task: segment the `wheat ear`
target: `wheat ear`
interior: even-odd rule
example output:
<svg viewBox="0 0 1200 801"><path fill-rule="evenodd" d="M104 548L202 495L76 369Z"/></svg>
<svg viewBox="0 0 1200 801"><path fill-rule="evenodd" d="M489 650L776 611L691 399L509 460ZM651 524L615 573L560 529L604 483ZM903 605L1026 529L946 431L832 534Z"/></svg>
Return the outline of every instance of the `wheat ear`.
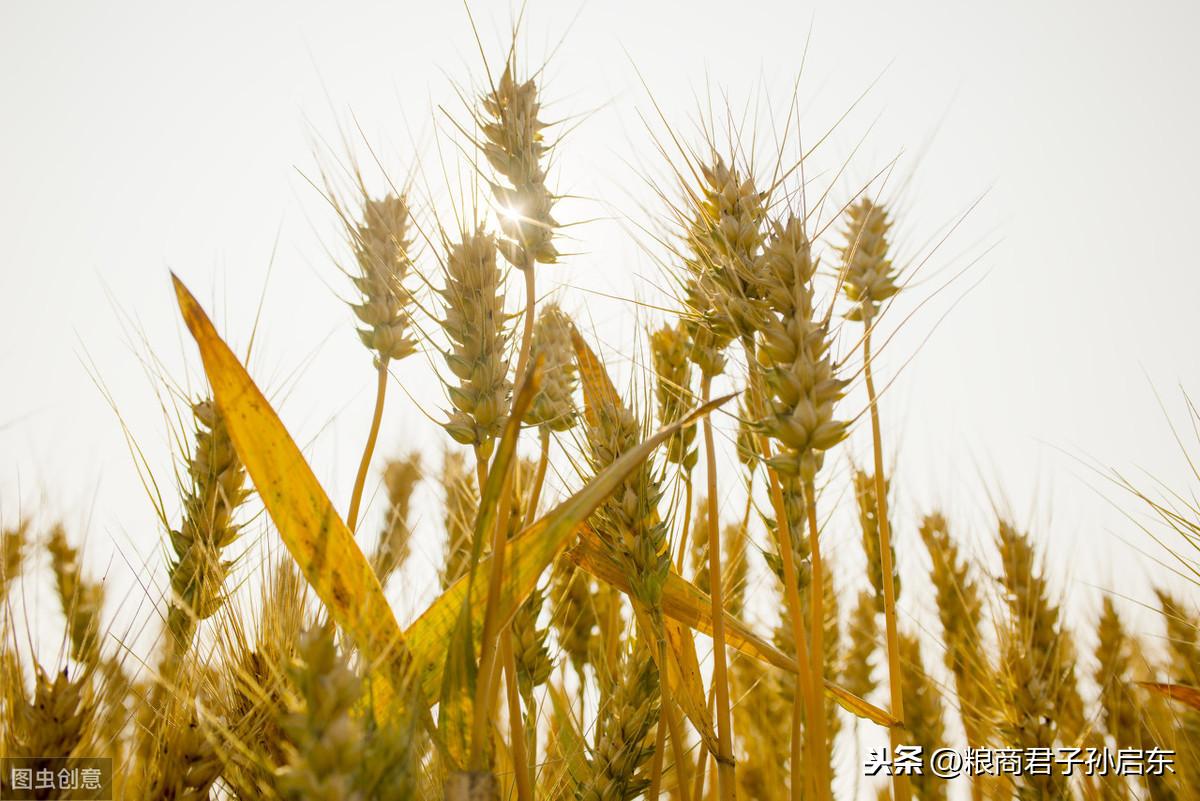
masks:
<svg viewBox="0 0 1200 801"><path fill-rule="evenodd" d="M407 232L411 220L407 198L390 194L381 199L365 198L361 223L347 225L359 272L353 279L362 299L351 307L365 328L359 329L359 336L365 346L374 353L377 375L375 404L367 439L356 476L347 517L348 528L355 530L367 473L381 424L386 393L389 361L405 358L416 350L416 343L410 335L412 295L403 283L412 263L409 253L412 243Z"/></svg>

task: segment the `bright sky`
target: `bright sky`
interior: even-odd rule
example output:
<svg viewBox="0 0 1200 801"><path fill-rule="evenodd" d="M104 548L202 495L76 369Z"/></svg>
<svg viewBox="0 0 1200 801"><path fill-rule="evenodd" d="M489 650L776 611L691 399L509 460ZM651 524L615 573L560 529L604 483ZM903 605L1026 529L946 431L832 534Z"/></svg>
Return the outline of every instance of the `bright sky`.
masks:
<svg viewBox="0 0 1200 801"><path fill-rule="evenodd" d="M639 319L603 294L660 301L658 268L630 236L659 209L643 176L662 178L663 166L639 113L661 134L645 84L668 120L691 139L700 105L784 113L810 30L813 34L799 91L802 135L813 142L867 92L814 158L813 175L850 164L833 191L838 203L900 154L894 186L908 179L898 225L903 253L916 253L948 222L982 199L897 305L892 324L917 310L879 360L884 378L903 370L883 401L890 449L895 455L901 561L914 571L926 563L914 535L917 515L940 503L973 543L990 538L989 497L1001 498L1053 553L1055 575L1092 605L1092 584L1145 596L1140 577L1163 570L1129 556L1150 542L1112 505L1133 506L1078 461L1149 474L1186 491L1190 478L1153 391L1160 390L1176 423L1185 422L1178 387L1198 389L1193 312L1200 284L1193 244L1200 170L1197 146L1200 6L1189 2L1039 2L675 3L653 0L559 3L531 0L527 13L527 63L552 55L544 84L552 116L575 117L559 153L559 188L590 200L563 204L564 219L602 219L574 229L576 255L544 273L544 288L564 285L563 306L590 321L612 357L629 356ZM340 129L369 167L363 136L391 175L402 181L420 159L438 203L446 201L435 131L447 125L436 106L464 118L454 87L482 85L481 59L461 4L450 2L286 2L126 3L5 2L0 10L0 414L0 518L8 525L25 512L64 517L124 587L144 559L160 565L158 531L120 428L96 381L111 395L171 497L167 432L143 359L149 344L169 375L199 391L197 357L183 333L169 289L168 269L177 271L206 303L233 342L244 350L274 252L252 367L340 505L349 490L372 399L371 365L338 298L350 292L328 253L345 256L332 216L309 182L326 142L341 156ZM437 442L395 383L380 453ZM502 59L513 14L505 4L478 3L472 9L491 64ZM441 401L426 358L417 356L396 369L397 382L434 414ZM869 453L859 430L849 451L861 459ZM762 125L758 152L768 153L772 134ZM934 290L979 258L940 295ZM832 547L856 550L856 533Z"/></svg>

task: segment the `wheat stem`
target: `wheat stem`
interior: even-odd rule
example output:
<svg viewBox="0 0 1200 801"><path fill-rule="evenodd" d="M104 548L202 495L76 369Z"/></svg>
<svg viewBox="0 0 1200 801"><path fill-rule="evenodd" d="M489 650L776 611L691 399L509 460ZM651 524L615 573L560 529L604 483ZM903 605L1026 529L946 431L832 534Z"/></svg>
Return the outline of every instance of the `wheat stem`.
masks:
<svg viewBox="0 0 1200 801"><path fill-rule="evenodd" d="M666 734L667 724L664 716L657 722L654 751L652 759L650 783L646 793L646 799L658 799L660 795L663 770Z"/></svg>
<svg viewBox="0 0 1200 801"><path fill-rule="evenodd" d="M795 781L796 766L802 762L806 764L805 776L813 783L814 797L819 800L832 798L829 782L822 781L823 767L828 761L823 754L827 746L824 730L824 718L818 698L823 689L814 686L811 672L804 669L811 661L797 574L791 529L780 484L774 469L769 469L770 493L778 530L783 567L787 613L792 622L798 667L796 679L801 691L794 698L793 721L791 744L792 780L791 793L792 801L802 801L804 794L799 783ZM764 436L760 442L765 462L770 460L771 454L770 440ZM811 735L805 743L801 732L800 719L807 723ZM807 754L802 753L806 743L808 747Z"/></svg>
<svg viewBox="0 0 1200 801"><path fill-rule="evenodd" d="M497 674L498 658L501 644L498 637L498 611L504 567L504 554L507 541L507 529L511 514L511 471L504 478L501 493L501 503L493 537L491 568L485 609L483 629L480 640L481 652L478 671L473 723L470 741L470 755L469 764L472 770L484 770L486 766L486 750L484 746L488 729L488 712L492 707L492 701L498 688Z"/></svg>
<svg viewBox="0 0 1200 801"><path fill-rule="evenodd" d="M353 532L356 528L360 504L371 459L377 440L382 418L388 378L387 359L380 357L378 361L378 377L374 411L368 436L360 462L353 489L347 519L347 526Z"/></svg>
<svg viewBox="0 0 1200 801"><path fill-rule="evenodd" d="M526 302L522 333L522 338L515 373L516 385L520 386L526 378L526 373L529 368L529 360L534 331L535 317L536 292L534 263L531 257L521 270L523 274L526 293Z"/></svg>
<svg viewBox="0 0 1200 801"><path fill-rule="evenodd" d="M526 749L526 742L520 701L517 683L517 673L511 638L511 628L505 628L501 635L501 658L506 678L507 700L509 714L511 753L514 769L518 801L533 801L531 766Z"/></svg>
<svg viewBox="0 0 1200 801"><path fill-rule="evenodd" d="M713 579L711 583L714 653L713 682L715 686L718 736L718 769L719 791L722 801L730 801L736 797L735 770L732 742L727 654L725 647L725 632L722 583L721 550L719 543L719 512L717 506L717 479L714 441L711 421L707 415L703 423L705 445L708 501L709 570ZM702 403L708 403L711 395L711 376L705 375L702 381Z"/></svg>
<svg viewBox="0 0 1200 801"><path fill-rule="evenodd" d="M675 762L676 778L680 801L690 801L693 797L688 791L688 786L691 780L690 765L688 758L685 732L679 714L678 707L672 702L667 705L667 715L668 731L671 739L673 755Z"/></svg>
<svg viewBox="0 0 1200 801"><path fill-rule="evenodd" d="M770 464L772 449L770 437L764 433L759 436L759 446L763 463L768 465L769 494L775 516L784 575L786 611L792 622L798 667L796 679L801 692L794 694L793 722L790 747L792 768L791 801L801 801L804 795L801 783L795 781L796 769L803 761L806 768L804 775L813 785L814 797L819 800L831 797L830 782L822 777L828 762L823 705L823 685L814 682L821 682L821 673L812 674L811 667L814 663L810 649L800 594L791 527L778 474ZM750 368L750 381L756 385L763 380L752 350L748 345L747 358ZM761 390L750 393L754 416L761 419L764 394ZM810 736L803 739L801 721L806 721Z"/></svg>
<svg viewBox="0 0 1200 801"><path fill-rule="evenodd" d="M547 472L550 448L551 444L550 431L549 427L541 426L539 430L540 449L538 462L530 491L529 500L524 518L523 527L527 527L532 524L536 517L542 489Z"/></svg>
<svg viewBox="0 0 1200 801"><path fill-rule="evenodd" d="M890 528L887 505L887 490L884 473L881 430L876 393L872 371L871 340L871 320L868 315L864 320L865 331L863 341L864 375L869 404L874 462L874 475L883 580L884 610L891 709L892 715L903 722L904 716L900 658L896 614L896 603ZM894 801L908 801L911 797L911 785L907 775L897 774L893 776ZM890 731L893 752L901 743L901 727L892 727Z"/></svg>
<svg viewBox="0 0 1200 801"><path fill-rule="evenodd" d="M816 510L816 500L814 480L806 480L804 487L806 498L806 510L809 533L812 583L810 594L812 645L809 656L814 686L822 686L824 675L824 572L819 543L819 528ZM823 709L818 711L822 713L815 716L824 720Z"/></svg>
<svg viewBox="0 0 1200 801"><path fill-rule="evenodd" d="M705 746L698 750L697 768L692 789L692 796L700 801L705 798L705 780L708 774L708 761L709 751ZM715 691L715 685L711 685L707 697L707 707L710 717L713 711Z"/></svg>
<svg viewBox="0 0 1200 801"><path fill-rule="evenodd" d="M687 549L691 524L693 496L693 484L690 471L685 478L685 499L684 506L685 512L683 526L679 543L679 548L676 563L676 571L682 573L684 560Z"/></svg>

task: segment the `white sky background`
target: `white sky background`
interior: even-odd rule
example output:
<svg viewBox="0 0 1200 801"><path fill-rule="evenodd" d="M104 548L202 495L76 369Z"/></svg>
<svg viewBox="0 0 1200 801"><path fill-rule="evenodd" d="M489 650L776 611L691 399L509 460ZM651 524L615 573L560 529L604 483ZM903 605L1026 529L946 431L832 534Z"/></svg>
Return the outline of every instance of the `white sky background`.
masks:
<svg viewBox="0 0 1200 801"><path fill-rule="evenodd" d="M972 543L990 538L989 493L1002 496L1052 553L1055 573L1091 609L1097 585L1146 597L1142 578L1163 573L1122 541L1153 547L1104 497L1132 506L1062 450L1133 473L1141 467L1179 489L1193 486L1152 390L1164 392L1176 422L1185 422L1176 386L1199 387L1193 310L1200 288L1194 245L1200 165L1196 144L1199 6L1188 3L775 3L549 2L532 1L527 16L527 63L537 63L563 40L546 73L547 117L588 114L559 149L558 187L597 202L563 204L564 220L618 215L646 223L638 204L653 203L638 172L663 170L637 113L652 110L639 71L666 115L692 141L700 97L785 108L810 25L814 33L800 92L803 136L814 141L882 74L879 81L815 157L814 170L837 168L866 134L834 196L839 203L902 151L895 184L911 177L899 218L902 252L914 252L945 223L987 194L891 315L893 325L990 244L980 263L921 310L879 360L885 378L920 350L885 398L885 435L895 455L901 561L911 571L927 564L914 532L917 515L940 503ZM0 516L9 525L23 512L62 517L90 539L92 565L109 562L116 587L134 587L127 562L160 564L159 535L116 420L87 371L91 362L170 490L166 430L131 334L143 332L172 375L199 387L197 357L178 319L166 272L175 269L207 305L236 347L245 349L273 246L279 240L251 372L280 399L283 416L339 505L346 503L372 400L372 366L335 294L350 292L325 250L346 256L332 214L300 174L315 175L314 148L357 120L392 176L401 181L419 157L442 202L433 106L444 103L464 118L452 84L480 87L484 73L462 6L454 2L17 3L0 6ZM566 309L590 317L610 356L630 356L636 322L630 307L585 291L659 301L657 268L616 220L575 228L582 253L541 272L543 288L563 284ZM379 454L420 446L437 465L436 428L415 421L410 402L394 383ZM473 5L489 60L500 63L512 16L507 4ZM433 412L441 401L426 359L418 355L393 372ZM843 513L827 538L849 568L857 557L858 536ZM436 542L417 550L413 581L425 588L437 579L420 573L441 550ZM849 452L866 459L867 440L859 430Z"/></svg>

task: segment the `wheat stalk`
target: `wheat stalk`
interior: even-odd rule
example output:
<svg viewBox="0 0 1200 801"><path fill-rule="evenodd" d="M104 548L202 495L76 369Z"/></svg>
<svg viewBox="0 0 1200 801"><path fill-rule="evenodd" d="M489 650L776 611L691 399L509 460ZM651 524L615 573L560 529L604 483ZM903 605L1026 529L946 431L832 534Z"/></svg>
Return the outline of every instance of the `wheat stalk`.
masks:
<svg viewBox="0 0 1200 801"><path fill-rule="evenodd" d="M874 379L871 334L881 303L895 295L899 288L889 255L888 234L891 224L887 211L866 197L847 209L841 278L844 292L853 305L847 316L850 320L862 320L865 329L862 341L864 381L867 389L873 444L875 487L879 533L890 694L892 714L903 721L904 715L896 608L890 525L887 509L887 490L884 478L882 437ZM899 774L893 777L893 790L896 801L909 801L911 790L907 775ZM892 729L892 749L900 745L898 731Z"/></svg>
<svg viewBox="0 0 1200 801"><path fill-rule="evenodd" d="M380 428L385 400L389 361L404 359L416 351L416 341L409 335L412 295L403 283L412 263L409 253L413 241L408 237L410 211L406 197L389 194L380 199L367 198L364 191L362 223L352 224L347 219L347 227L359 272L352 279L361 295L360 303L351 305L354 313L365 327L358 330L361 341L375 356L377 383L374 409L367 439L356 476L347 516L348 527L353 531L356 527L365 480Z"/></svg>

